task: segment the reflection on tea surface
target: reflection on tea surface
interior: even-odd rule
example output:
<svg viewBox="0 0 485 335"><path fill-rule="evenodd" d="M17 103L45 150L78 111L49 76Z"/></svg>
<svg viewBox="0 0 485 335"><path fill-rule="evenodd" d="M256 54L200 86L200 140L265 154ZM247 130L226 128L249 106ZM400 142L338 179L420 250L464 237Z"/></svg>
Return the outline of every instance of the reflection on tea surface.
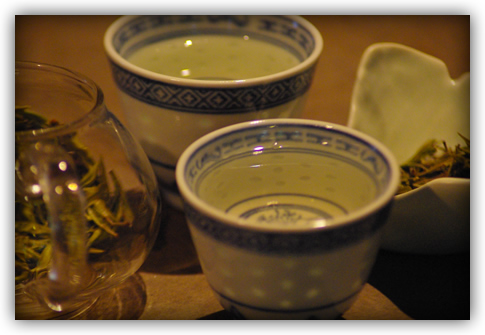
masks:
<svg viewBox="0 0 485 335"><path fill-rule="evenodd" d="M176 77L191 79L219 80L223 79L230 80L241 80L264 76L284 71L300 63L296 55L277 45L250 37L246 35L242 36L222 35L196 35L189 37L179 37L150 44L137 50L127 57L131 63L154 72Z"/></svg>
<svg viewBox="0 0 485 335"><path fill-rule="evenodd" d="M323 155L303 153L296 149L280 149L259 155L249 154L243 157L225 160L203 172L194 188L199 197L208 203L226 212L244 219L252 224L276 227L313 227L329 225L329 219L341 216L366 205L374 199L377 193L376 181L359 164L350 164L342 160Z"/></svg>

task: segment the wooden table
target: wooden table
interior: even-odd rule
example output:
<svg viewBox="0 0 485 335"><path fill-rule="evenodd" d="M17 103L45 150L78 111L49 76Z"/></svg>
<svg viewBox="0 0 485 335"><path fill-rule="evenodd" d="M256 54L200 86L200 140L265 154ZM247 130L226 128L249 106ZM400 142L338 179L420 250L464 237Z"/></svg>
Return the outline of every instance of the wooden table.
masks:
<svg viewBox="0 0 485 335"><path fill-rule="evenodd" d="M358 65L364 50L375 42L396 42L412 47L441 59L446 63L453 79L470 70L470 16L306 16L320 31L324 39L324 46L304 114L305 118L321 120L342 124L347 122L351 95ZM183 214L171 208L165 208L162 219L164 227L151 254L137 274L121 287L104 295L96 307L83 318L136 319L230 319L212 294L201 270L188 231ZM382 250L367 284L355 305L343 315L343 319L470 319L470 254L440 255L420 255L400 254ZM103 48L103 35L108 26L115 20L116 16L17 16L15 22L15 59L48 63L69 68L92 78L103 90L108 108L124 122L116 90Z"/></svg>

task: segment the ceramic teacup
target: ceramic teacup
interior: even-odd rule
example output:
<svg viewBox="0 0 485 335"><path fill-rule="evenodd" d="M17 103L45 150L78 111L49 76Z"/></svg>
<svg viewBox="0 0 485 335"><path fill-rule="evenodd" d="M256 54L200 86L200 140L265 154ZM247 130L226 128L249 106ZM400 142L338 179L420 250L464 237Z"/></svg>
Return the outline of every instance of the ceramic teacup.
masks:
<svg viewBox="0 0 485 335"><path fill-rule="evenodd" d="M379 142L364 134L344 126L318 121L295 119L271 119L236 124L214 131L197 140L184 151L177 165L176 176L181 194L185 201L185 210L192 237L204 272L210 285L224 308L240 318L249 319L333 319L344 313L353 303L366 282L380 245L380 237L399 182L399 168L392 153Z"/></svg>
<svg viewBox="0 0 485 335"><path fill-rule="evenodd" d="M180 155L187 146L200 137L218 128L243 121L269 118L298 117L302 111L307 93L310 87L315 67L323 47L322 37L316 28L303 18L295 16L131 16L121 17L108 28L104 42L114 79L118 87L127 125L140 142L150 159L167 199L176 207L181 204L175 181L175 166Z"/></svg>

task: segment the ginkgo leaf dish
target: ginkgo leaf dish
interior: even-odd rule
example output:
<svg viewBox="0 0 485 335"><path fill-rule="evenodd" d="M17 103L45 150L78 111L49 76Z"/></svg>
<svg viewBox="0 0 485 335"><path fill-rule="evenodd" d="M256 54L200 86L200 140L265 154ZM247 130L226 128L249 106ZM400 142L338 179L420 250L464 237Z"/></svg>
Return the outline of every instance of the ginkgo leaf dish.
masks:
<svg viewBox="0 0 485 335"><path fill-rule="evenodd" d="M451 78L446 65L440 59L403 45L392 43L379 43L370 46L364 53L359 66L353 91L348 126L372 136L388 147L395 156L400 166L406 162L429 140L435 140L450 147L458 145L465 146L464 138L470 139L470 73L465 73L456 80ZM394 203L383 237L383 248L394 251L413 253L434 254L443 254L461 252L469 249L470 237L470 178L442 177L433 180L417 188L395 196Z"/></svg>

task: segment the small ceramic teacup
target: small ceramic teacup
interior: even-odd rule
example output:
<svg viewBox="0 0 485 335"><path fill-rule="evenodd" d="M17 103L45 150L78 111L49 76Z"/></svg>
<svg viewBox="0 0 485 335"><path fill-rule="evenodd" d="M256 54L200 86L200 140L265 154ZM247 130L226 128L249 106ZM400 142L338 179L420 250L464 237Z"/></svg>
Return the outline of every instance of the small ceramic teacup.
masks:
<svg viewBox="0 0 485 335"><path fill-rule="evenodd" d="M185 203L185 210L192 237L204 272L210 285L224 308L240 318L251 319L333 319L344 313L353 303L367 280L379 248L382 230L400 180L399 167L390 151L373 138L347 127L319 121L295 119L275 119L240 123L223 128L204 136L189 146L178 161L176 172L177 183Z"/></svg>
<svg viewBox="0 0 485 335"><path fill-rule="evenodd" d="M104 42L114 79L118 87L127 125L140 142L152 163L165 195L173 205L180 205L175 179L175 166L180 155L187 146L199 137L224 126L249 120L286 117L298 117L302 110L312 79L315 67L323 47L322 37L316 28L303 18L295 16L207 16L122 16L107 29Z"/></svg>

